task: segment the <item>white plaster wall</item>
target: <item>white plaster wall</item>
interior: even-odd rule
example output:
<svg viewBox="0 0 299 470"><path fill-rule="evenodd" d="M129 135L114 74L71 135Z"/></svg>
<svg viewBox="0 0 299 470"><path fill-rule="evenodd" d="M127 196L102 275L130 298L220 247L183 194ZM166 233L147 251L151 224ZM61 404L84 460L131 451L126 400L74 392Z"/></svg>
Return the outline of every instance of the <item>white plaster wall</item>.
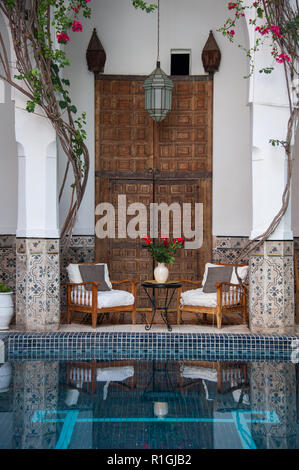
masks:
<svg viewBox="0 0 299 470"><path fill-rule="evenodd" d="M213 30L222 53L222 60L220 70L215 76L214 111L214 133L213 218L213 235L249 235L251 227L251 161L249 148L250 128L250 111L247 106L248 84L243 78L247 73L247 60L241 50L231 44L216 31L224 22L228 14L227 3L222 0L161 0L161 30L160 51L161 65L166 73L170 74L170 48L188 48L192 50L191 74L204 74L201 58L201 53L209 34L209 29ZM98 0L92 3L92 19L85 22L83 33L74 33L67 48L72 64L67 74L71 77L73 99L81 111L86 110L88 121L88 137L87 142L91 158L91 168L88 188L75 229L76 234L94 234L94 77L87 69L85 54L94 26L107 54L105 74L149 74L155 68L157 39L156 30L156 14L148 14L134 9L129 0ZM64 218L70 195L61 202L60 218L61 224ZM238 39L242 44L247 41L245 25L238 30ZM60 152L59 175L62 180L65 161ZM68 189L72 181L68 180Z"/></svg>
<svg viewBox="0 0 299 470"><path fill-rule="evenodd" d="M161 0L161 59L162 67L168 74L170 70L170 48L190 48L192 52L192 74L203 74L201 54L210 29L213 30L222 53L222 60L220 70L215 76L214 107L214 132L213 217L213 235L249 235L251 228L252 197L251 192L250 117L250 111L247 105L248 83L242 78L247 72L247 61L242 51L225 40L216 30L224 21L227 16L226 2L222 0L212 0L208 2L201 0ZM71 44L66 47L72 64L67 73L71 78L73 100L80 110L87 112L87 142L91 158L91 171L87 190L75 229L75 234L94 234L94 77L87 69L85 54L94 26L96 28L107 54L106 74L149 74L154 68L156 57L156 14L148 15L133 8L128 0L98 0L92 3L93 12L91 20L85 21L83 33L73 33ZM6 202L0 204L0 234L14 234L16 230L17 210L17 152L14 135L14 110L9 88L5 84L5 103L0 103L0 200ZM294 164L292 210L294 235L299 237L299 163L296 159ZM62 201L60 207L60 225L63 222L70 196L70 190ZM65 166L65 158L60 150L59 157L59 178L61 183ZM238 31L238 42L245 43L247 39L245 26ZM0 31L5 33L4 22L0 14ZM297 157L299 155L299 137L295 144ZM267 96L261 95L261 102ZM72 181L67 182L69 188ZM279 98L277 104L282 104Z"/></svg>
<svg viewBox="0 0 299 470"><path fill-rule="evenodd" d="M294 237L299 237L299 127L297 130L294 146L294 159L293 168L292 189L292 225L293 233Z"/></svg>
<svg viewBox="0 0 299 470"><path fill-rule="evenodd" d="M7 234L16 234L17 216L18 182L17 148L15 143L14 108L14 104L11 100L10 88L6 83L2 82L1 88L4 93L2 91L0 98L0 235ZM3 19L0 13L0 30L5 40L8 45L8 38L6 32L6 28ZM0 63L0 74L2 70Z"/></svg>

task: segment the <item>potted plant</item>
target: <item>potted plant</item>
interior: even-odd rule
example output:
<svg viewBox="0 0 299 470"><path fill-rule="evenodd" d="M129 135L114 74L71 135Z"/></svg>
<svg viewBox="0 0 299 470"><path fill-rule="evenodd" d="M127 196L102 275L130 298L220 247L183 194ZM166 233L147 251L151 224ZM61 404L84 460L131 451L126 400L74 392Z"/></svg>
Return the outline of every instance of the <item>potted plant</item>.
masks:
<svg viewBox="0 0 299 470"><path fill-rule="evenodd" d="M12 299L13 292L11 288L2 284L0 284L0 330L7 330L9 327L10 322L13 316L13 297Z"/></svg>
<svg viewBox="0 0 299 470"><path fill-rule="evenodd" d="M152 240L150 237L146 236L144 239L146 242L146 246L148 250L151 254L154 260L158 262L158 266L154 270L154 276L155 280L159 283L165 283L167 280L169 275L169 271L166 264L173 264L175 260L175 254L178 249L183 248L185 242L184 238L176 238L172 240L165 236L161 236L161 241L157 242Z"/></svg>

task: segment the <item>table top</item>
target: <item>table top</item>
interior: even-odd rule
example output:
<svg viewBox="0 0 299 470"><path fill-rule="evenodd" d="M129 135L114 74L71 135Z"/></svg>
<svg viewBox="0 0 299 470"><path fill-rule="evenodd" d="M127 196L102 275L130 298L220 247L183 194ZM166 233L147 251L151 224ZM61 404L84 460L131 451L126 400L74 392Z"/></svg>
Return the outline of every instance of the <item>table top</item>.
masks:
<svg viewBox="0 0 299 470"><path fill-rule="evenodd" d="M144 287L155 288L163 288L167 289L176 288L182 287L182 283L181 283L177 281L168 281L164 283L158 283L157 281L153 280L149 280L147 281L142 281L141 285Z"/></svg>

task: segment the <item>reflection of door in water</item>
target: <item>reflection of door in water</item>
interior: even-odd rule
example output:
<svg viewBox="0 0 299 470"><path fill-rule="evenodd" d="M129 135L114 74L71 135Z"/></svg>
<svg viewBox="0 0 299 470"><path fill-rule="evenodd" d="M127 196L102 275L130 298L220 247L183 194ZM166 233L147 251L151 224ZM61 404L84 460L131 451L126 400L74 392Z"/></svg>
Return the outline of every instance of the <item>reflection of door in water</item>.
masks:
<svg viewBox="0 0 299 470"><path fill-rule="evenodd" d="M205 262L211 260L212 129L212 80L209 76L174 78L173 108L165 120L158 124L153 121L144 109L144 92L142 86L145 77L122 77L101 75L96 79L96 179L95 200L97 205L101 202L109 202L114 205L116 216L116 238L103 240L96 238L96 260L108 262L111 279L117 280L131 277L143 280L153 278L153 265L151 257L139 239L117 238L118 228L118 195L126 195L127 205L141 201L147 207L148 229L149 234L149 207L152 202L170 204L177 201L183 209L183 203L192 203L192 211L196 202L203 202L204 220L203 246L198 250L179 250L175 264L170 267L170 279L201 279ZM145 306L146 300L140 288L139 305ZM172 223L170 223L170 236L172 236ZM127 216L127 222L135 216Z"/></svg>

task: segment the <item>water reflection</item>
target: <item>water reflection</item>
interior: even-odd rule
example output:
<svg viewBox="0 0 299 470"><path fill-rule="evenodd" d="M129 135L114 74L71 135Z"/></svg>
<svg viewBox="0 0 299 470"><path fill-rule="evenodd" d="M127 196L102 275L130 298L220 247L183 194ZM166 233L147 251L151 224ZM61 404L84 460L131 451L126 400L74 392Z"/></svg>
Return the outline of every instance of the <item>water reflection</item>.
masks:
<svg viewBox="0 0 299 470"><path fill-rule="evenodd" d="M128 449L255 448L298 448L298 387L296 377L298 370L293 363L265 362L240 363L236 362L171 361L129 361L107 362L94 360L86 362L17 361L0 365L0 448L29 449L77 448Z"/></svg>

